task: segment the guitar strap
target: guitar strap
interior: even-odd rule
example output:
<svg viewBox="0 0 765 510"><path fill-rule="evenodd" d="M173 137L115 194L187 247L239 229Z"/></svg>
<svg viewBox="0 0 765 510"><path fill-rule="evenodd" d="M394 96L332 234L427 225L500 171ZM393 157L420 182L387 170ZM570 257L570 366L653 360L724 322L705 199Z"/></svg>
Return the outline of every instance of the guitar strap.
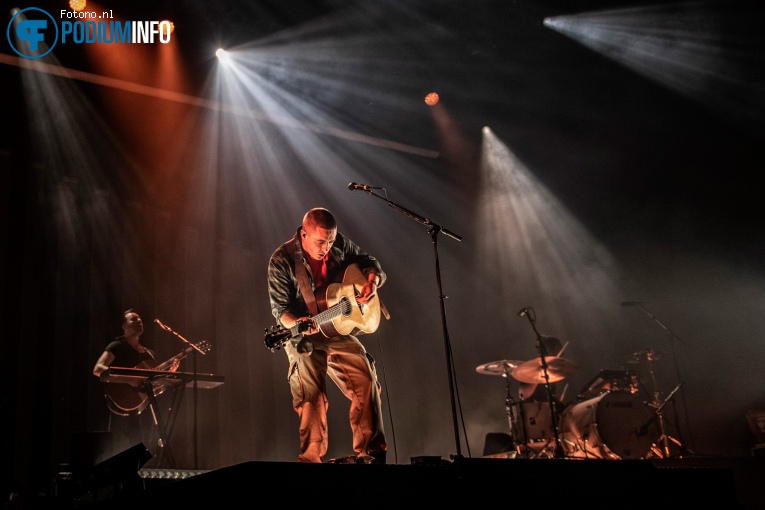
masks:
<svg viewBox="0 0 765 510"><path fill-rule="evenodd" d="M297 257L297 253L302 253L302 249L299 244L300 243L299 236L300 230L298 230L294 237L293 241L287 244L287 250L294 261L295 271L301 293L311 315L314 316L318 314L318 306L315 299L315 296L310 284L304 262L301 257ZM310 354L313 350L313 344L307 337L302 335L290 340L298 352Z"/></svg>
<svg viewBox="0 0 765 510"><path fill-rule="evenodd" d="M318 314L318 306L315 299L315 296L310 284L304 262L301 257L297 256L298 251L302 253L302 249L299 249L299 234L296 234L294 240L287 245L288 251L294 259L295 269L296 274L300 290L304 300L310 312L314 316Z"/></svg>

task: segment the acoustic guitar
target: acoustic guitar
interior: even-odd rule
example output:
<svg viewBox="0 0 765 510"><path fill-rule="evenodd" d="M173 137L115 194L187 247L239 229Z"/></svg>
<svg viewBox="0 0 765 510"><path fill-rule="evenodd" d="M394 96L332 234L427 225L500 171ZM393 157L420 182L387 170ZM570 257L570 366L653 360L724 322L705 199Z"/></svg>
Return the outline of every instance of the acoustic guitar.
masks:
<svg viewBox="0 0 765 510"><path fill-rule="evenodd" d="M126 383L103 383L106 398L109 410L113 413L122 416L139 414L149 405L149 391L153 391L155 397L163 393L167 387L175 384L175 380L160 379L136 387ZM159 364L154 364L149 361L144 361L132 368L149 369L157 371L168 371L175 360L181 360L188 356L196 348L192 346L185 349L178 354ZM205 340L195 346L204 353L210 352L211 345Z"/></svg>
<svg viewBox="0 0 765 510"><path fill-rule="evenodd" d="M361 304L356 300L367 279L357 264L351 264L345 270L342 282L330 284L324 287L317 289L314 293L320 313L310 317L311 321L301 321L289 329L282 326L275 326L266 329L264 340L266 347L272 351L280 349L286 342L292 340L297 345L302 339L302 334L310 328L312 322L317 326L322 335L328 338L340 335L357 335L375 332L379 326L381 315L381 306L378 293L366 304Z"/></svg>

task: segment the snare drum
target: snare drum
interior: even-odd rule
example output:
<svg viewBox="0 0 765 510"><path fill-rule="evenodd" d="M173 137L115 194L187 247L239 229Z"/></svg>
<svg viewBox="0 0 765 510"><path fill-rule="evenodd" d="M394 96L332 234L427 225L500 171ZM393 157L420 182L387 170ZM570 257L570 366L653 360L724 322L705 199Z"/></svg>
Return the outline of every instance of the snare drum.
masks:
<svg viewBox="0 0 765 510"><path fill-rule="evenodd" d="M560 416L560 431L563 449L567 457L613 459L637 459L644 458L660 435L652 409L635 394L624 392L607 392L596 397L570 406Z"/></svg>

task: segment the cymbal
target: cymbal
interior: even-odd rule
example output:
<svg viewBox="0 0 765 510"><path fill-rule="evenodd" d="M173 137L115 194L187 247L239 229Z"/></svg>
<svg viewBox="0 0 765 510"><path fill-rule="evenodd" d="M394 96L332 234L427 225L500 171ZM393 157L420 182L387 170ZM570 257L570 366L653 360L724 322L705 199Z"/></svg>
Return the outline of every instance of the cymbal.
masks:
<svg viewBox="0 0 765 510"><path fill-rule="evenodd" d="M510 372L517 367L521 365L524 361L514 360L508 360L504 359L480 365L481 366L476 367L476 372L487 375L496 375L505 376L506 373Z"/></svg>
<svg viewBox="0 0 765 510"><path fill-rule="evenodd" d="M551 383L559 381L574 374L578 368L578 364L564 358L552 356L546 356L545 361L547 365L547 369L548 381ZM541 384L545 383L544 371L542 367L541 359L537 358L525 362L519 366L513 369L512 376L521 382Z"/></svg>
<svg viewBox="0 0 765 510"><path fill-rule="evenodd" d="M627 363L639 363L643 362L648 361L652 362L660 359L667 354L667 352L653 349L648 349L648 350L632 353L627 359Z"/></svg>

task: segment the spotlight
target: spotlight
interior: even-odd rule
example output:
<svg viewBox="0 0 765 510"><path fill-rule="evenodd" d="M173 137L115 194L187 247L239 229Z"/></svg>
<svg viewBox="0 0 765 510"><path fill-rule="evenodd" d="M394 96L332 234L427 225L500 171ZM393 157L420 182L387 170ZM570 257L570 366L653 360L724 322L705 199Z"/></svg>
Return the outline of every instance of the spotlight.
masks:
<svg viewBox="0 0 765 510"><path fill-rule="evenodd" d="M69 5L73 11L82 11L86 6L86 0L69 0Z"/></svg>
<svg viewBox="0 0 765 510"><path fill-rule="evenodd" d="M174 31L174 23L168 20L164 20L160 23L160 27L163 35L167 35L173 33ZM74 1L76 0L71 0Z"/></svg>
<svg viewBox="0 0 765 510"><path fill-rule="evenodd" d="M436 105L439 101L439 95L435 92L431 92L426 95L424 100L427 105L432 106Z"/></svg>
<svg viewBox="0 0 765 510"><path fill-rule="evenodd" d="M216 52L216 57L222 62L228 62L231 58L229 54L225 49L219 48Z"/></svg>

